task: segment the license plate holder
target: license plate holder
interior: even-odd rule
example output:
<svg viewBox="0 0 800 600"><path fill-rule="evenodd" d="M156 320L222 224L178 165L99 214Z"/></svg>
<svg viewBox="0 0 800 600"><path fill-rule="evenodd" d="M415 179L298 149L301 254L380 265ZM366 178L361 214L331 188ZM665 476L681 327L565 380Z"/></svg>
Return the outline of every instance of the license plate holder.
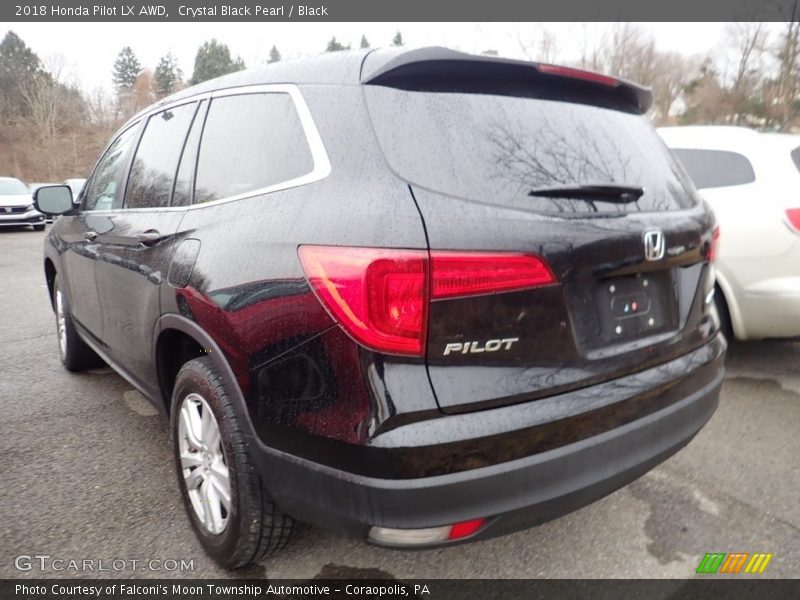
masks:
<svg viewBox="0 0 800 600"><path fill-rule="evenodd" d="M600 321L601 337L604 343L625 342L671 330L677 326L677 302L672 277L669 270L664 270L621 277L609 278L597 284L595 295Z"/></svg>

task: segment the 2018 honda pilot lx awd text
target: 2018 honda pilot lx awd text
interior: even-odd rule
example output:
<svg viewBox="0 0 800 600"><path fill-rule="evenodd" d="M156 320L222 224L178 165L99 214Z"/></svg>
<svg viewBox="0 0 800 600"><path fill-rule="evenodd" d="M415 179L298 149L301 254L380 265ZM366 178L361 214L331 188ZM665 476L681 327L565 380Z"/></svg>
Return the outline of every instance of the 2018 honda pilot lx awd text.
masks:
<svg viewBox="0 0 800 600"><path fill-rule="evenodd" d="M484 539L544 522L600 498L638 477L688 443L717 408L725 348L713 306L714 219L643 115L651 103L650 92L634 84L575 69L431 49L343 53L233 74L179 92L132 118L110 142L74 205L66 187L38 189L36 205L47 214L62 214L46 238L44 268L56 316L62 362L73 372L105 360L170 418L177 474L190 520L205 550L223 566L243 566L283 546L296 518L390 547L423 547Z"/></svg>

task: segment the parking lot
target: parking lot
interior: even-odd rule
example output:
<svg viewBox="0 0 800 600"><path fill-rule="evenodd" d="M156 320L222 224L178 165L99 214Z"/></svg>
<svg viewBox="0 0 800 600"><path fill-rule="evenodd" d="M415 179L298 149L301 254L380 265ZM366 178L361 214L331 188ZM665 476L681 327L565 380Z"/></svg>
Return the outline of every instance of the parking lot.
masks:
<svg viewBox="0 0 800 600"><path fill-rule="evenodd" d="M692 575L705 552L767 552L775 554L764 577L797 577L800 571L800 342L734 343L728 353L728 373L717 414L689 446L641 479L595 504L541 527L498 539L441 550L409 552L385 550L306 526L282 554L236 575L277 578L311 578L317 576L391 576L400 578L683 577ZM102 576L152 576L229 577L204 556L185 516L175 479L166 424L132 387L109 369L70 375L59 364L53 316L48 301L41 266L43 232L0 231L0 299L4 311L0 339L0 406L2 413L0 485L0 577L40 577L41 570L19 571L14 564L17 555L45 554L66 560L103 559L150 560L193 559L193 572L137 571L105 572ZM45 576L86 576L92 573L46 571Z"/></svg>

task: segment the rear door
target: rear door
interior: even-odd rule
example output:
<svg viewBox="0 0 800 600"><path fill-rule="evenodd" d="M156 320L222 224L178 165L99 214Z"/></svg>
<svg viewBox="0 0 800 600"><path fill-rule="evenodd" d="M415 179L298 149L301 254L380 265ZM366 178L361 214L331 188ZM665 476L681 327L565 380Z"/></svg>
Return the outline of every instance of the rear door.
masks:
<svg viewBox="0 0 800 600"><path fill-rule="evenodd" d="M120 207L108 215L109 227L98 235L102 258L98 263L96 275L98 288L104 311L103 338L113 359L142 385L154 381L152 350L152 337L155 325L160 315L160 289L166 282L166 273L179 225L185 213L188 197L184 190L189 174L177 173L189 131L198 114L198 102L190 102L157 112L148 118L131 160Z"/></svg>
<svg viewBox="0 0 800 600"><path fill-rule="evenodd" d="M432 77L416 88L406 72L399 90L384 76L382 84L364 86L375 128L390 167L410 185L424 221L431 250L519 253L541 257L553 272L553 281L523 290L433 300L430 307L427 352L428 371L441 409L450 413L534 399L617 377L658 364L703 344L712 330L704 299L709 278L706 260L713 222L679 166L623 88L627 85L531 77L530 66L517 78L512 68L492 86L476 89L473 77L462 87L451 73L441 86ZM610 193L597 185L640 189L637 194Z"/></svg>

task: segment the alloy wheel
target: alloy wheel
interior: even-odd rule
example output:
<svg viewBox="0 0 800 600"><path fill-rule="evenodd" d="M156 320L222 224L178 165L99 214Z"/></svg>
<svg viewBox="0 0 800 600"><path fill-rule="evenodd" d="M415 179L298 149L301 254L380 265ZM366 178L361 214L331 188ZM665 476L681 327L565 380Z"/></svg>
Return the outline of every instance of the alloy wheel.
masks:
<svg viewBox="0 0 800 600"><path fill-rule="evenodd" d="M230 515L231 501L230 475L222 446L220 431L217 421L210 407L203 397L196 393L189 393L182 402L178 422L179 450L181 467L189 499L199 521L211 534L220 534L226 529Z"/></svg>

